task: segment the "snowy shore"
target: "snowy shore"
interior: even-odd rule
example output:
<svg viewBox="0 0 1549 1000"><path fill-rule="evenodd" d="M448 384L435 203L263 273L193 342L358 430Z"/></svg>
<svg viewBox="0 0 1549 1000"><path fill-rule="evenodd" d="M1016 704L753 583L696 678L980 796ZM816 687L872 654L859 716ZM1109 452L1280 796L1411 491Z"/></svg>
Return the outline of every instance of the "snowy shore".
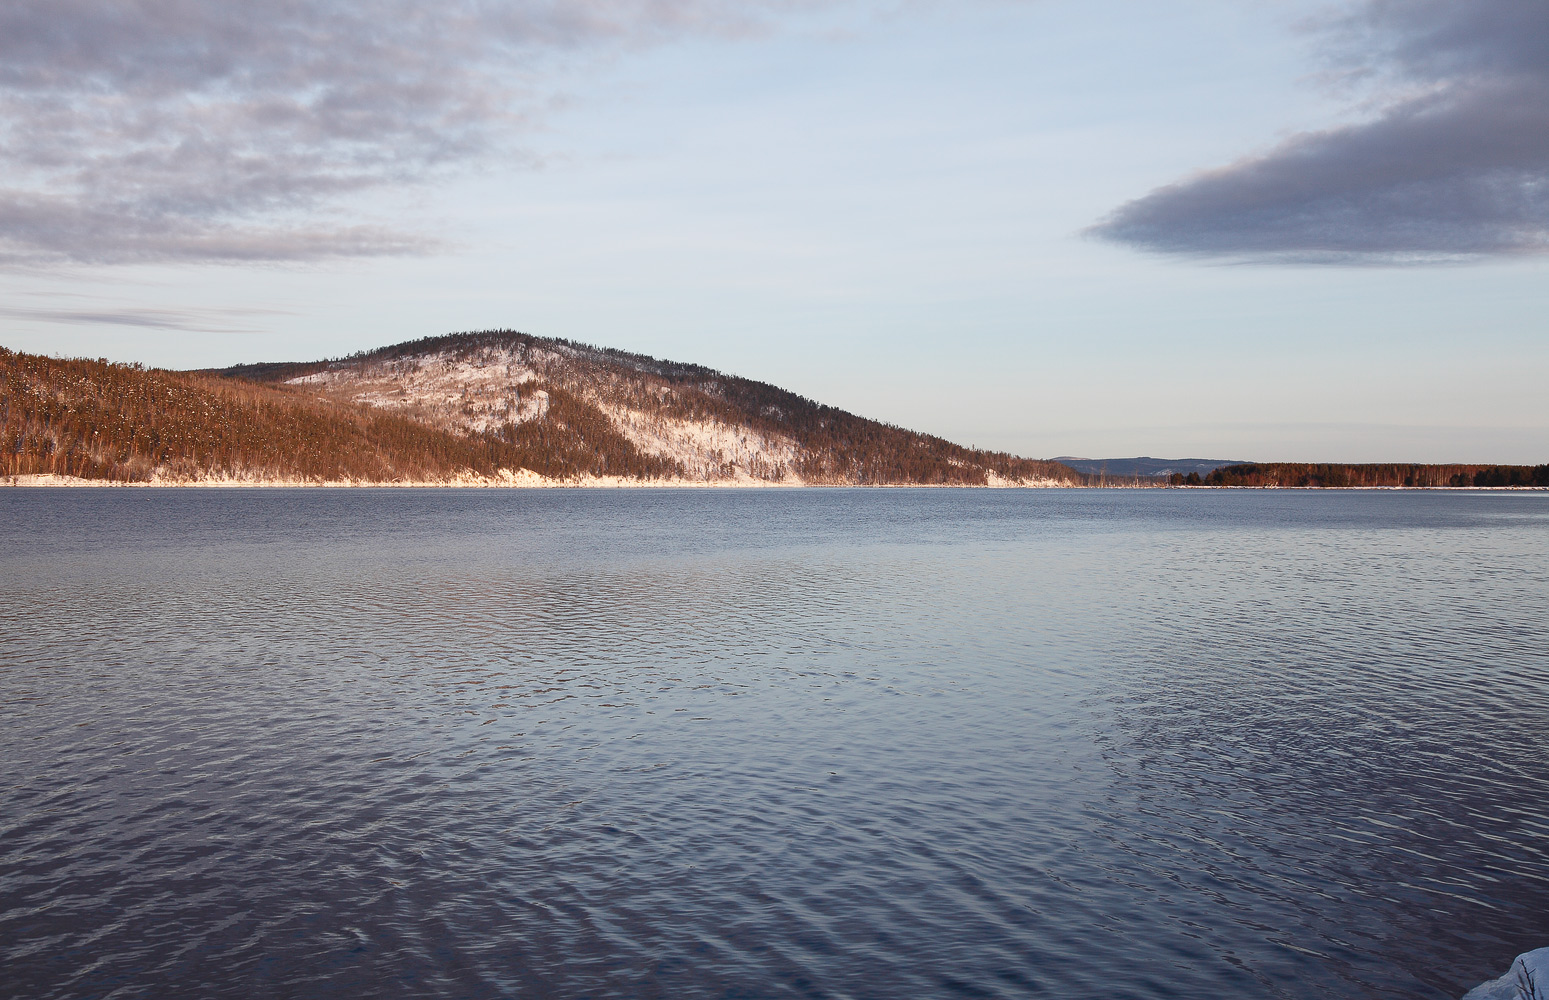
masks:
<svg viewBox="0 0 1549 1000"><path fill-rule="evenodd" d="M318 480L251 477L234 477L191 479L154 479L150 481L114 481L49 474L0 476L0 487L205 487L282 488L595 488L715 489L720 488L830 488L856 485L840 483L812 483L792 479L773 481L742 475L725 479L705 480L583 476L572 479L544 477L526 469L493 477L468 475L441 480ZM1181 486L1110 484L1100 486L1054 480L1016 481L992 475L985 485L904 483L894 484L869 484L868 488L933 488L1010 489L1078 488L1261 491L1338 491L1516 493L1549 492L1545 487L1523 486L1500 487L1450 486L1422 487L1384 486L1363 487Z"/></svg>
<svg viewBox="0 0 1549 1000"><path fill-rule="evenodd" d="M1549 947L1533 950L1516 957L1505 975L1476 987L1465 995L1463 1000L1549 1000Z"/></svg>
<svg viewBox="0 0 1549 1000"><path fill-rule="evenodd" d="M759 488L802 488L844 486L851 484L809 483L798 481L771 481L745 476L714 480L645 480L628 477L601 477L587 475L572 479L543 477L527 469L494 477L470 475L443 480L403 481L304 480L300 479L254 478L161 479L135 482L100 480L50 474L0 476L0 486L33 487L132 487L337 488L456 488L487 489L516 488L666 488L670 489ZM1051 480L1021 482L993 477L984 487L961 484L883 484L874 488L965 488L988 489L1070 488L1077 484Z"/></svg>

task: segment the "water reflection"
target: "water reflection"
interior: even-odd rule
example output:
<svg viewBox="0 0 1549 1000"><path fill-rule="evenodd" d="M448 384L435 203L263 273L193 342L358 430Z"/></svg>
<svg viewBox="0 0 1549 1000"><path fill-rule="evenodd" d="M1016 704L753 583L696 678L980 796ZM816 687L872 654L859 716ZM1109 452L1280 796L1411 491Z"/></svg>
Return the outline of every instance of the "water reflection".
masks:
<svg viewBox="0 0 1549 1000"><path fill-rule="evenodd" d="M1455 996L1548 936L1545 708L1549 693L1549 506L1543 498L1446 495L901 491L703 493L62 491L0 492L0 693L7 778L0 855L0 952L17 997L404 994L439 996Z"/></svg>

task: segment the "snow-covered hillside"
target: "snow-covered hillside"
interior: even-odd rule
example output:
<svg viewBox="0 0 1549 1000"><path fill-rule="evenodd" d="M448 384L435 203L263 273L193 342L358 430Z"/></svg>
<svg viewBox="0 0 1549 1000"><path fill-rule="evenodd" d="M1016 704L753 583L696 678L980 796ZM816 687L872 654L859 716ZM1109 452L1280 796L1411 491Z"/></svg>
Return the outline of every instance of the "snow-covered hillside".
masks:
<svg viewBox="0 0 1549 1000"><path fill-rule="evenodd" d="M334 400L383 409L464 437L489 437L564 452L569 462L586 449L605 456L595 468L573 468L577 475L628 467L635 478L721 483L976 484L1018 486L1070 485L1075 477L1061 466L968 449L821 405L777 388L694 366L505 331L426 339L316 366L285 380L287 385L315 391Z"/></svg>
<svg viewBox="0 0 1549 1000"><path fill-rule="evenodd" d="M508 424L541 418L547 411L548 393L531 385L540 379L537 366L547 359L518 357L521 352L508 348L486 348L463 358L446 351L400 359L336 363L323 371L290 379L287 384L314 386L355 401L400 412L429 423L466 434L498 431Z"/></svg>
<svg viewBox="0 0 1549 1000"><path fill-rule="evenodd" d="M446 349L403 357L340 362L323 371L290 379L287 384L317 387L336 397L394 411L460 434L502 433L508 426L548 419L552 390L564 389L602 414L622 437L644 453L677 462L687 479L700 481L743 480L795 484L803 482L793 470L800 448L790 436L757 432L749 427L708 416L695 419L671 414L668 403L683 390L665 384L655 375L581 355L532 345L486 345L467 350Z"/></svg>

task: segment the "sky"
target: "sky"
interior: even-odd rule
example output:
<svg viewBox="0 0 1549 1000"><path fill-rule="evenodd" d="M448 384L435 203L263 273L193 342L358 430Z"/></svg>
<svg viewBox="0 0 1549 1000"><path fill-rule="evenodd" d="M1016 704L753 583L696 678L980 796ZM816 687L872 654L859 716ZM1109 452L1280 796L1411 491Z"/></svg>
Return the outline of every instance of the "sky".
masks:
<svg viewBox="0 0 1549 1000"><path fill-rule="evenodd" d="M271 0L11 0L0 11L0 346L181 368L331 357L443 332L507 328L709 365L909 428L1033 457L1191 457L1257 460L1549 463L1549 0L441 0Z"/></svg>

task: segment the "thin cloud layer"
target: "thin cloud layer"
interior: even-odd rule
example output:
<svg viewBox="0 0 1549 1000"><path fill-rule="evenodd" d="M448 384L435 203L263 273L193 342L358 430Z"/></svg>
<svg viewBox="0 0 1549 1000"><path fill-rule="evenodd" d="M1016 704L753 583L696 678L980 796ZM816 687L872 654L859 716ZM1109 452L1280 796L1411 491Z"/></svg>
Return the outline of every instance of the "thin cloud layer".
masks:
<svg viewBox="0 0 1549 1000"><path fill-rule="evenodd" d="M1267 153L1185 179L1122 206L1089 231L1099 237L1150 251L1243 259L1351 263L1451 260L1549 252L1549 3L1544 0L1368 0L1332 25L1342 41L1369 53L1365 74L1394 96L1374 117L1358 124L1295 136Z"/></svg>
<svg viewBox="0 0 1549 1000"><path fill-rule="evenodd" d="M225 0L8 0L0 15L0 261L29 262L254 261L421 252L435 245L420 235L363 224L346 210L351 198L379 187L415 183L504 147L541 91L543 74L555 58L571 53L646 44L690 33L741 34L781 11L821 5L820 0L284 0L240 4Z"/></svg>
<svg viewBox="0 0 1549 1000"><path fill-rule="evenodd" d="M213 311L128 308L92 310L0 308L0 316L24 320L76 325L126 326L150 329L184 332L242 334L263 332L261 327L245 324L233 324L230 317L248 314L231 310Z"/></svg>

